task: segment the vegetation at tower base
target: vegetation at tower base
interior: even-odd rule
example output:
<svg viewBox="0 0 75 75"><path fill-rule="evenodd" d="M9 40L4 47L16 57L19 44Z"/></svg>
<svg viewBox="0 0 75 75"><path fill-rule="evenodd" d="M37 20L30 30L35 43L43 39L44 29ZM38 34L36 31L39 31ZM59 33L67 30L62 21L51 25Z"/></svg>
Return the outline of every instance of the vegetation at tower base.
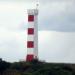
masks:
<svg viewBox="0 0 75 75"><path fill-rule="evenodd" d="M43 62L36 60L30 61L32 62L27 62L23 61L11 63L1 60L0 61L0 75L75 75L75 64L67 64L53 63L49 63Z"/></svg>

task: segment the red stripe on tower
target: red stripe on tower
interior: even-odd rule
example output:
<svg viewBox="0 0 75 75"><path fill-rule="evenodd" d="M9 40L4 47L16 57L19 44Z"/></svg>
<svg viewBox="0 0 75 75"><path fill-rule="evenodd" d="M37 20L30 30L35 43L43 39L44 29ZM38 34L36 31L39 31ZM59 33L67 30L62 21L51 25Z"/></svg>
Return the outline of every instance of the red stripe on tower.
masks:
<svg viewBox="0 0 75 75"><path fill-rule="evenodd" d="M32 41L28 41L27 44L27 48L34 48L34 42Z"/></svg>
<svg viewBox="0 0 75 75"><path fill-rule="evenodd" d="M34 21L34 15L28 15L28 19L29 23L30 21Z"/></svg>
<svg viewBox="0 0 75 75"><path fill-rule="evenodd" d="M38 47L37 42L38 44L37 39L38 41L38 37L37 33L38 35L37 31L38 27L37 29L37 20L38 10L36 9L32 9L28 10L28 25L27 36L28 34L27 41L27 54L26 61L32 61L32 60L37 58L38 56L37 57L38 53L36 52L38 52L38 48L36 47Z"/></svg>
<svg viewBox="0 0 75 75"><path fill-rule="evenodd" d="M33 35L34 33L34 28L28 28L28 35Z"/></svg>

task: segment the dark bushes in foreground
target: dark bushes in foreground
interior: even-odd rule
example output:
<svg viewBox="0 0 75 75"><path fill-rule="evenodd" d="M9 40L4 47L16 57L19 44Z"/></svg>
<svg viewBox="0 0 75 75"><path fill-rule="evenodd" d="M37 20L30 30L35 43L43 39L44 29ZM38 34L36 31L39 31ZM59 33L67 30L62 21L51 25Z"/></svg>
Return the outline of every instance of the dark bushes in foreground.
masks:
<svg viewBox="0 0 75 75"><path fill-rule="evenodd" d="M32 62L27 62L23 61L11 63L4 61L3 62L0 58L0 75L75 75L75 70L74 66L75 66L74 64L62 64L58 63L60 64L52 63L41 62L37 60L33 60Z"/></svg>

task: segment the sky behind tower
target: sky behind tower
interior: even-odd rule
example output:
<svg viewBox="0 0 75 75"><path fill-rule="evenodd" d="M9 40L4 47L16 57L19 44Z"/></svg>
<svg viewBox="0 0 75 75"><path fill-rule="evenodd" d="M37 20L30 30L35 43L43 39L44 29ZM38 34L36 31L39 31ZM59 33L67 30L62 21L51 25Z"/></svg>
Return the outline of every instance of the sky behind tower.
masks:
<svg viewBox="0 0 75 75"><path fill-rule="evenodd" d="M39 44L38 42L39 48L39 59L51 62L66 62L75 63L75 8L74 10L75 5L75 1L73 0L40 0L39 3L39 11L38 20L39 36ZM0 0L0 57L4 59L4 60L11 61L18 61L25 58L27 51L26 45L27 37L26 31L27 27L27 9L36 8L36 1L34 0Z"/></svg>

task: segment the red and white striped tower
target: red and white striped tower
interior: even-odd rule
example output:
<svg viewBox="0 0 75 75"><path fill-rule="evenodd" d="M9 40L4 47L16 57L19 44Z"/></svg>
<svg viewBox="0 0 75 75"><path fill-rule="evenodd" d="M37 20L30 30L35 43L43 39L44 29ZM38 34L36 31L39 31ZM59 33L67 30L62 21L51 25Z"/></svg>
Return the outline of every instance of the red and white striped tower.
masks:
<svg viewBox="0 0 75 75"><path fill-rule="evenodd" d="M28 12L28 26L27 35L28 33L27 40L27 52L26 61L32 61L34 59L38 59L38 23L37 25L38 21L38 9L29 9Z"/></svg>

